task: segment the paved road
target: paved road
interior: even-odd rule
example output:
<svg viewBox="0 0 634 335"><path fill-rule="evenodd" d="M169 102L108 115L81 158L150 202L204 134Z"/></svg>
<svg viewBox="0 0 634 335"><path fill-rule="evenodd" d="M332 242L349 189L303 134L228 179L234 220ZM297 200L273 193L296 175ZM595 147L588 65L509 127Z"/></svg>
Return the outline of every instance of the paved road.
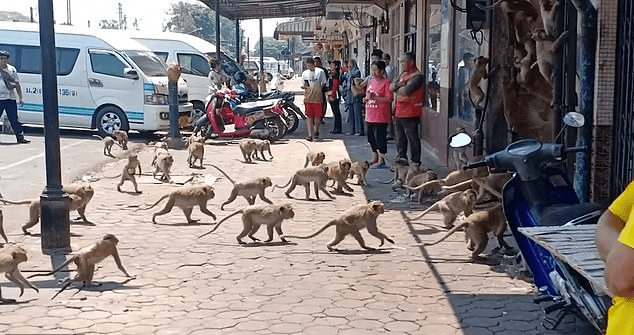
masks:
<svg viewBox="0 0 634 335"><path fill-rule="evenodd" d="M310 240L293 240L286 245L276 236L272 243L237 244L235 237L241 228L240 216L229 219L215 232L201 239L196 237L210 229L213 220L195 209L193 216L202 220L200 224L187 224L179 209L157 219L159 224L151 224L151 211L139 209L179 185L158 183L148 174L140 178L141 195L133 194L132 184L124 184L122 194L116 191L116 179L103 178L91 184L97 189L86 216L97 225L71 225L73 250L92 243L108 232L120 238L119 250L124 266L137 278L128 282L110 258L97 267L95 278L102 286L83 290L69 289L51 301L59 286L52 277L34 278L33 283L40 287L40 293L28 289L16 304L0 305L0 333L23 334L119 333L124 334L371 334L593 334L592 327L570 315L556 331L546 331L540 324L539 306L532 303L533 289L530 283L510 277L507 273L483 264L471 264L461 232L435 247L423 247L422 243L436 239L444 233L440 216L434 213L414 226L405 220L409 205L389 202L395 195L388 187L373 181L390 179L389 170L372 170L368 176L371 184L365 187L352 185L354 192L348 196L336 196L335 200L306 201L300 188L293 192L294 199L286 198L282 189L266 193L275 203L290 202L295 207L296 217L282 225L286 234L308 234L354 205L382 199L389 211L379 217L379 228L396 241L395 245L385 245L376 252L365 252L350 236L340 244L342 253L329 252L325 246L333 236L332 229ZM268 175L278 184L286 182L294 170L303 166L305 147L297 141L306 135L303 125L295 135L272 146L273 161L243 164L237 144L208 143L205 147L206 163L216 163L236 180ZM216 196L208 206L220 218L246 205L245 199L237 199L222 211L218 207L227 198L231 184L207 164L203 169L187 168L185 150L171 150L175 158L174 177L178 182L193 176L194 183L215 181ZM327 161L348 157L360 159L369 157L369 150L362 137L335 135L309 145L326 152ZM19 266L28 276L34 269L50 269L50 258L41 254L39 236L21 236L19 220L9 220L4 222L10 240L23 243L29 251L29 261ZM103 166L95 175L99 177L115 176L125 163L121 160ZM144 146L139 153L145 173L149 173L152 149ZM2 279L3 297L17 298L20 290ZM363 230L362 234L370 246L377 246L377 241ZM264 239L266 234L263 228L256 236Z"/></svg>

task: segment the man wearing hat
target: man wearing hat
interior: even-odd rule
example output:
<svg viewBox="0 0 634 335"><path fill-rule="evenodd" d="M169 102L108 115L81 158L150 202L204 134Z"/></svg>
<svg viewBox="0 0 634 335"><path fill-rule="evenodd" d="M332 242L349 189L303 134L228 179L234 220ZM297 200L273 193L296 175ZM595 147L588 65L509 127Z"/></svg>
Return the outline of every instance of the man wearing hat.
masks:
<svg viewBox="0 0 634 335"><path fill-rule="evenodd" d="M18 105L23 107L23 97L17 71L14 67L8 64L8 60L10 55L8 51L0 50L0 73L2 80L0 80L0 117L5 111L12 127L18 143L29 143L30 141L24 138L22 126L18 120L17 109ZM19 104L16 100L16 91L19 99Z"/></svg>

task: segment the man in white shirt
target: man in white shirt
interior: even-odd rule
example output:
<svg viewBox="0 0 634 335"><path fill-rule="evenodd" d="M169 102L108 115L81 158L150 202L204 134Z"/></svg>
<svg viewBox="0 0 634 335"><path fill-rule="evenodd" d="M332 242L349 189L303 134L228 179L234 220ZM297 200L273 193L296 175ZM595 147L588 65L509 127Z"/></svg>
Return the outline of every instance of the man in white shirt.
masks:
<svg viewBox="0 0 634 335"><path fill-rule="evenodd" d="M327 82L326 76L323 70L319 68L317 68L313 59L306 60L306 69L302 74L303 85L300 87L304 89L304 99L306 119L308 134L307 140L312 141L319 138L320 121L323 116L324 95L322 89L326 86Z"/></svg>
<svg viewBox="0 0 634 335"><path fill-rule="evenodd" d="M2 80L0 80L0 116L6 111L9 121L16 137L17 143L28 143L31 141L24 138L22 127L18 119L17 110L18 104L21 108L24 105L22 91L19 82L18 74L16 69L8 63L10 55L8 51L0 50L0 73ZM19 98L19 103L17 102L17 98Z"/></svg>

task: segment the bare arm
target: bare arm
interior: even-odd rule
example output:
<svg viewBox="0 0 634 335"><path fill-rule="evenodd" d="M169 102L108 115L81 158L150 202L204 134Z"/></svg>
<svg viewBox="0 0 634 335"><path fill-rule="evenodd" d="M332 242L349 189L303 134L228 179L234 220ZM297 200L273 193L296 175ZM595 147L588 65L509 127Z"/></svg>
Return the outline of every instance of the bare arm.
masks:
<svg viewBox="0 0 634 335"><path fill-rule="evenodd" d="M605 276L606 281L609 291L613 294L622 297L634 297L634 265L634 249L617 241L610 251L607 257Z"/></svg>
<svg viewBox="0 0 634 335"><path fill-rule="evenodd" d="M618 237L625 224L619 217L608 210L606 210L599 219L597 226L597 231L595 237L595 243L597 247L600 258L605 261L616 242L617 244Z"/></svg>
<svg viewBox="0 0 634 335"><path fill-rule="evenodd" d="M415 76L409 80L405 86L398 88L397 93L397 94L402 95L408 96L418 89L423 86L424 82L424 78L422 74Z"/></svg>
<svg viewBox="0 0 634 335"><path fill-rule="evenodd" d="M17 92L17 94L19 98L19 102L23 102L23 95L21 85L20 86L19 82L15 82L15 88Z"/></svg>

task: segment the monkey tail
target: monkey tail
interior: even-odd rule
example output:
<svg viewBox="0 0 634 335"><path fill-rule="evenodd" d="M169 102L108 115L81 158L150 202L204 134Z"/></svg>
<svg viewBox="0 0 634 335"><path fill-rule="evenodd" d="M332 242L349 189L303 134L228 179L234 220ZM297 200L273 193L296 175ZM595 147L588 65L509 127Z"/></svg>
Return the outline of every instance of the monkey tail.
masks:
<svg viewBox="0 0 634 335"><path fill-rule="evenodd" d="M435 245L445 240L457 231L468 225L468 221L464 221L459 224L455 226L446 233L443 237L436 241L431 243L426 243L423 245L427 246L430 246Z"/></svg>
<svg viewBox="0 0 634 335"><path fill-rule="evenodd" d="M338 219L336 219L331 221L314 233L308 236L299 236L287 235L283 235L284 238L292 238L305 239L309 239L314 237L320 234L330 227L336 225L338 221Z"/></svg>
<svg viewBox="0 0 634 335"><path fill-rule="evenodd" d="M234 180L230 177L221 169L215 165L213 164L209 164L223 174L234 186L236 184Z"/></svg>
<svg viewBox="0 0 634 335"><path fill-rule="evenodd" d="M160 198L152 205L146 208L142 208L141 210L146 210L150 209L154 207L158 204L163 200L169 197L171 195L169 194L165 194Z"/></svg>
<svg viewBox="0 0 634 335"><path fill-rule="evenodd" d="M428 208L417 216L413 218L407 218L410 220L417 220L419 219L434 209L436 209L437 208L440 201L442 201L441 199L433 204Z"/></svg>
<svg viewBox="0 0 634 335"><path fill-rule="evenodd" d="M396 177L394 177L388 181L383 181L376 179L374 180L382 184L389 184L393 183L396 179Z"/></svg>
<svg viewBox="0 0 634 335"><path fill-rule="evenodd" d="M34 199L28 200L14 201L8 200L1 198L0 197L0 201L4 203L5 204L19 205L26 204L30 204L33 200Z"/></svg>
<svg viewBox="0 0 634 335"><path fill-rule="evenodd" d="M285 185L281 186L276 184L274 185L273 186L271 191L273 191L277 188L285 188L290 185L290 184L292 180L292 176Z"/></svg>
<svg viewBox="0 0 634 335"><path fill-rule="evenodd" d="M242 209L240 209L228 215L222 219L209 231L197 237L199 239L213 232L218 228L221 223L234 216L240 213L242 213L245 211Z"/></svg>
<svg viewBox="0 0 634 335"><path fill-rule="evenodd" d="M297 141L300 143L305 146L308 150L309 152L310 150L310 148L308 144L303 142L304 141L299 140L301 141Z"/></svg>
<svg viewBox="0 0 634 335"><path fill-rule="evenodd" d="M101 137L101 136L97 134L93 134L93 136L98 138L102 140L104 140L104 137Z"/></svg>
<svg viewBox="0 0 634 335"><path fill-rule="evenodd" d="M57 268L49 272L43 273L34 274L27 277L27 278L31 279L30 278L38 276L48 276L53 274L61 270L72 262L76 259L76 256L73 256L71 257L63 263Z"/></svg>

